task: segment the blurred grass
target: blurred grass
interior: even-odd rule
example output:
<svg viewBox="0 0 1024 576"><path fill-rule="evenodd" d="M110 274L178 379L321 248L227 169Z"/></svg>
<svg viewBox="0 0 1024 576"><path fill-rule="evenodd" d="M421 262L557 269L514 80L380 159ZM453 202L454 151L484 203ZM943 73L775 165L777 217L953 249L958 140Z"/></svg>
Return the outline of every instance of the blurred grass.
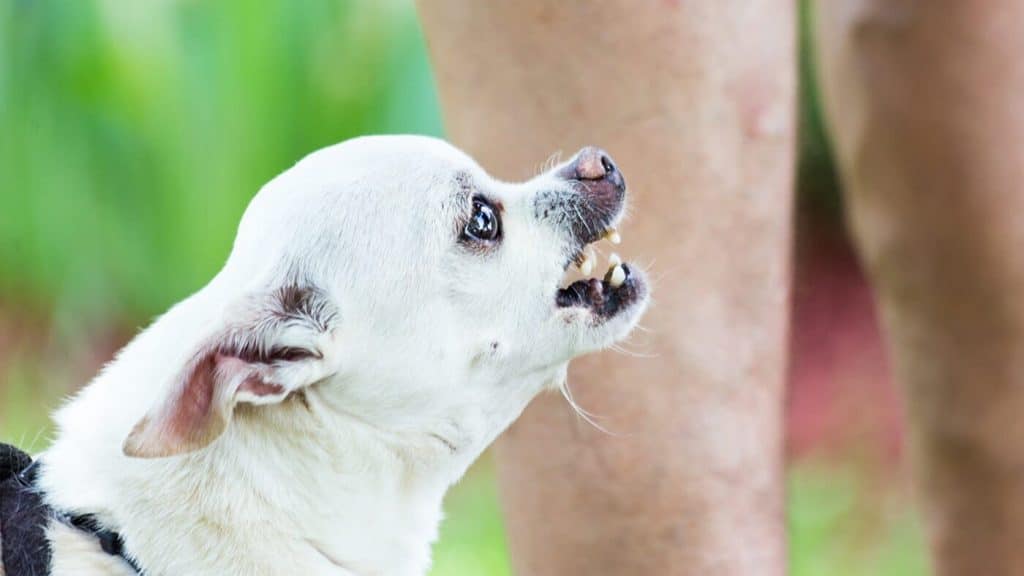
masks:
<svg viewBox="0 0 1024 576"><path fill-rule="evenodd" d="M229 248L241 211L259 186L313 149L367 132L415 132L439 135L441 131L429 70L415 16L407 2L262 1L258 10L242 0L131 2L5 0L0 3L0 127L0 292L3 298L57 313L60 319L117 314L134 320L154 314L203 284L219 268Z"/></svg>
<svg viewBox="0 0 1024 576"><path fill-rule="evenodd" d="M241 211L260 185L310 151L358 134L388 132L441 134L438 110L420 31L409 1L306 0L220 1L177 0L0 0L0 438L33 450L44 449L51 428L46 414L135 328L206 282L226 258ZM814 464L795 467L790 474L791 555L794 575L925 574L921 539L905 495L897 488L873 485L864 470ZM508 573L507 556L490 468L485 463L454 489L447 502L448 516L435 555L437 576ZM836 208L835 182L812 83L803 82L801 191ZM808 80L812 62L804 58L800 74Z"/></svg>

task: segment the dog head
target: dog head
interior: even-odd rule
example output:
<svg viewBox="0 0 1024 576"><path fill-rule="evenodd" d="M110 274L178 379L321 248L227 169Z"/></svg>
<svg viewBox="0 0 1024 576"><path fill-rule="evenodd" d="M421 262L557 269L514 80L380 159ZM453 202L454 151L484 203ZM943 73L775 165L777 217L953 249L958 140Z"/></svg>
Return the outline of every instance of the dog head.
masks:
<svg viewBox="0 0 1024 576"><path fill-rule="evenodd" d="M142 457L168 456L203 448L224 430L237 403L271 405L296 395L316 395L320 405L351 415L397 438L426 433L443 439L450 448L465 442L489 442L539 390L564 378L565 365L573 357L609 346L629 333L645 309L648 291L643 275L629 265L614 263L602 279L591 278L560 286L569 265L591 268L588 245L611 235L623 213L625 193L624 179L607 155L594 148L583 149L571 160L524 183L512 184L493 180L470 158L442 141L423 137L392 136L355 139L314 153L266 185L248 206L226 267L195 297L207 302L202 341L183 352L183 363L160 402L137 424L123 446L126 455Z"/></svg>

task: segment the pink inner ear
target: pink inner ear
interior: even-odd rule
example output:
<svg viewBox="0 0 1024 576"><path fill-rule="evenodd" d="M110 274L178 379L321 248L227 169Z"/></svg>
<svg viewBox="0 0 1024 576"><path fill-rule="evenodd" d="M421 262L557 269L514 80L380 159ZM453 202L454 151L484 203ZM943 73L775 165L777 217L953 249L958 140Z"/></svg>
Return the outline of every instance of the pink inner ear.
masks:
<svg viewBox="0 0 1024 576"><path fill-rule="evenodd" d="M282 395L286 392L283 386L265 381L257 372L247 375L239 386L236 392L248 393L258 397ZM215 354L217 369L222 376L229 380L251 369L251 364L245 360L238 357L219 352Z"/></svg>
<svg viewBox="0 0 1024 576"><path fill-rule="evenodd" d="M190 369L169 400L156 411L143 418L130 433L123 448L127 455L141 457L159 457L179 454L199 449L207 445L223 432L229 420L235 393L249 394L249 401L265 397L269 403L286 397L287 390L284 386L267 381L260 375L260 368L237 356L216 350L203 354ZM240 381L237 389L230 388Z"/></svg>
<svg viewBox="0 0 1024 576"><path fill-rule="evenodd" d="M246 378L239 388L239 392L247 392L259 397L270 396L277 396L284 395L285 389L283 386L265 381L256 375Z"/></svg>
<svg viewBox="0 0 1024 576"><path fill-rule="evenodd" d="M220 416L212 414L215 409L214 404L216 392L216 370L218 355L211 354L205 356L194 366L177 399L173 404L165 425L166 432L173 438L185 438L195 435L196 431L205 429L211 416Z"/></svg>
<svg viewBox="0 0 1024 576"><path fill-rule="evenodd" d="M133 429L126 440L123 449L126 455L146 458L171 456L202 448L219 435L226 425L226 418L222 407L218 406L217 371L217 358L215 354L209 354L202 357L190 370L167 404L156 411L145 416Z"/></svg>

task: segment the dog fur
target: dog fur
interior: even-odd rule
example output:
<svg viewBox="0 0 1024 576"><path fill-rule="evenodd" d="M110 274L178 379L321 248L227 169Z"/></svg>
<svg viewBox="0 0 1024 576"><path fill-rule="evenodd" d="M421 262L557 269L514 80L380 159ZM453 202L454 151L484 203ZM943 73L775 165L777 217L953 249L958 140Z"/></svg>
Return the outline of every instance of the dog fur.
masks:
<svg viewBox="0 0 1024 576"><path fill-rule="evenodd" d="M129 343L103 371L56 414L59 436L43 456L39 484L53 508L92 514L122 535L127 550L151 576L186 574L422 575L428 570L445 492L537 393L562 385L570 358L607 347L626 336L640 317L647 302L647 287L637 271L630 280L634 298L606 318L583 306L556 307L553 300L567 264L591 238L580 241L580 229L593 226L579 215L581 185L564 177L567 163L519 185L495 181L462 152L439 140L413 136L363 137L315 152L264 186L245 212L229 259L209 284L168 311ZM119 558L106 556L89 538L57 523L50 528L54 575L132 574ZM478 193L487 196L501 210L503 239L494 245L469 242L460 236ZM621 206L603 216L602 225L613 226L621 215Z"/></svg>

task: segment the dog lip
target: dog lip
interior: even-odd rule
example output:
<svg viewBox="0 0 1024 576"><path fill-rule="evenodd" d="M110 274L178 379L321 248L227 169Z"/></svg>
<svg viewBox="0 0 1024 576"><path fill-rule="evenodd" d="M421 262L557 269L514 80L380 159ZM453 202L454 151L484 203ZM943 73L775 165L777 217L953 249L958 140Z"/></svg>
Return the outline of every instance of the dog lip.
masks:
<svg viewBox="0 0 1024 576"><path fill-rule="evenodd" d="M596 317L603 320L609 319L642 299L645 292L645 286L642 279L624 262L621 266L625 274L625 279L619 286L613 287L611 283L611 269L605 276L603 280L592 278L579 280L562 289L558 290L556 297L556 306L561 309L578 307L589 310Z"/></svg>

